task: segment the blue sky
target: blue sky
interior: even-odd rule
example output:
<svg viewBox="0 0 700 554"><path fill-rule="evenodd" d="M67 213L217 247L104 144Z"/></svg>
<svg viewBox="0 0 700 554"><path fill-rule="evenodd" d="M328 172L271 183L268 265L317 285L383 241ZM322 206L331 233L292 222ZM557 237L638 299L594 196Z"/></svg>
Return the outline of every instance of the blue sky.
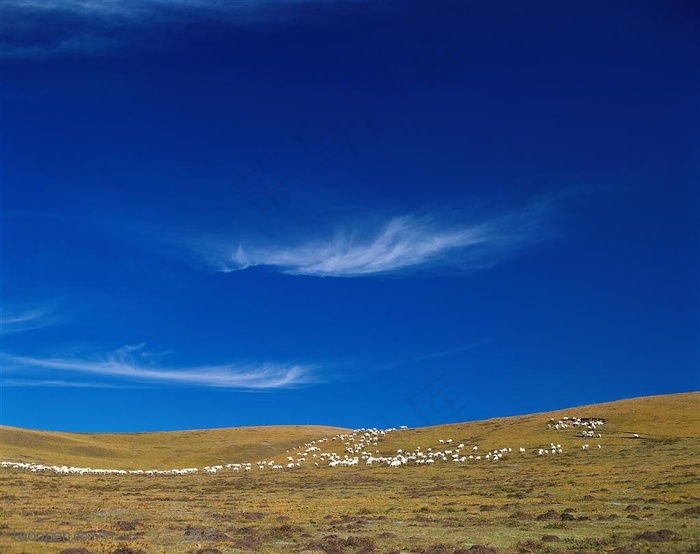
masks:
<svg viewBox="0 0 700 554"><path fill-rule="evenodd" d="M1 418L5 425L68 431L134 431L277 424L325 424L349 427L417 426L519 414L639 396L699 389L698 97L699 12L693 2L522 2L316 0L251 2L144 0L140 2L4 0L0 17L0 110Z"/></svg>

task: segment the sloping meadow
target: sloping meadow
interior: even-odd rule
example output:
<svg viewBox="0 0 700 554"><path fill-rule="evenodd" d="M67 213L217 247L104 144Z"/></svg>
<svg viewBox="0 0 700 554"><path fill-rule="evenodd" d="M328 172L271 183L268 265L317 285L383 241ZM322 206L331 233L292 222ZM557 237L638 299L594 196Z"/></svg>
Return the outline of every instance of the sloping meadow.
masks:
<svg viewBox="0 0 700 554"><path fill-rule="evenodd" d="M132 469L209 466L251 462L249 472L224 467L212 475L201 471L192 475L58 475L51 471L34 472L10 467L0 468L0 552L55 553L64 551L77 553L180 552L415 552L428 553L483 552L689 552L698 551L698 518L700 502L700 393L641 398L526 416L374 434L327 428L287 427L232 429L126 435L79 435L0 428L0 451L4 460ZM356 464L329 466L329 460L355 460ZM259 468L255 462L266 460L282 469ZM395 459L407 460L396 467L389 465Z"/></svg>

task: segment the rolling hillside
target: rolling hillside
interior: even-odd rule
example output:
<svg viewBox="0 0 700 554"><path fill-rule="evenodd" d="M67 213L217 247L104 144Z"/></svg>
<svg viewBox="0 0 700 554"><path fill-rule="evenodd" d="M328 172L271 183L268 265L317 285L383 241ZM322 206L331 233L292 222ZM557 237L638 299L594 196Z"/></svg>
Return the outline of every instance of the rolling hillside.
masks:
<svg viewBox="0 0 700 554"><path fill-rule="evenodd" d="M204 471L191 475L62 475L0 466L0 552L30 554L110 554L165 552L183 554L252 551L268 554L281 552L469 554L575 553L584 554L680 553L699 552L700 392L634 399L523 416L373 434L326 427L264 427L136 434L68 434L0 428L0 459L97 468L182 468L275 458L280 468L235 472L227 467L212 475ZM556 430L556 423L578 417L605 420L589 439L580 436L585 426L567 425ZM377 462L333 467L323 455L358 457L358 447ZM398 468L380 460L399 456L398 450L414 459ZM434 464L415 464L417 452L440 453ZM452 451L462 445L463 461L454 462ZM505 448L513 448L495 463L492 454ZM288 459L308 461L287 468ZM544 456L552 443L562 447Z"/></svg>
<svg viewBox="0 0 700 554"><path fill-rule="evenodd" d="M560 431L547 430L546 426L550 419L558 421L566 417L597 418L605 420L606 424L599 429L604 440L592 439L588 442L610 446L629 445L635 433L641 438L635 444L642 446L649 442L666 442L670 439L700 439L700 392L678 394L644 397L528 415L414 429L388 437L384 444L386 448L401 448L401 444L434 445L440 439L453 439L459 442L482 445L487 448L498 448L502 446L533 448L555 442L567 446L581 448L580 429L570 427Z"/></svg>
<svg viewBox="0 0 700 554"><path fill-rule="evenodd" d="M90 434L37 431L0 426L0 458L4 460L121 469L162 469L190 467L270 459L286 459L286 451L313 440L349 432L345 429L319 426L272 426L148 433ZM550 419L557 421L566 417L597 418L605 420L606 424L600 428L603 438L589 441L602 444L608 449L633 444L641 448L648 443L665 443L676 440L697 440L700 435L700 393L691 393L646 397L529 415L405 430L388 434L379 444L380 453L392 453L399 449L435 447L440 439L452 439L457 442L489 448L511 447L538 448L555 441L566 449L581 448L580 429L570 428L559 431L545 428ZM329 451L343 452L337 445L329 444ZM640 439L630 443L636 433Z"/></svg>
<svg viewBox="0 0 700 554"><path fill-rule="evenodd" d="M270 458L279 455L300 444L348 430L321 426L277 426L232 428L167 432L100 434L87 434L39 431L0 426L0 458L4 460L101 468L135 469L144 468L162 469L192 467Z"/></svg>

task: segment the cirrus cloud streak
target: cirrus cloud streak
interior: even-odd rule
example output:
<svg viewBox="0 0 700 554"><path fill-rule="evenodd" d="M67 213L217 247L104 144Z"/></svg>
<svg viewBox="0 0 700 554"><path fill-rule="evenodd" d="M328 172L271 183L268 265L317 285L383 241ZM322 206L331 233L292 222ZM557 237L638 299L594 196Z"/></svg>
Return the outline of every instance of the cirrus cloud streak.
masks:
<svg viewBox="0 0 700 554"><path fill-rule="evenodd" d="M4 378L9 373L21 372L23 379L17 383L28 383L27 372L33 370L50 370L53 374L66 372L87 374L102 378L116 378L122 381L159 383L163 384L211 387L245 390L266 390L290 388L318 381L312 375L312 368L301 364L279 364L273 363L208 365L184 368L168 368L147 366L137 361L131 353L141 348L140 345L125 347L111 353L103 359L84 359L72 357L56 357L44 358L6 354L2 354Z"/></svg>
<svg viewBox="0 0 700 554"><path fill-rule="evenodd" d="M235 25L254 25L272 21L286 20L298 16L303 6L360 2L364 0L180 0L143 0L131 1L109 0L4 0L0 22L0 58L42 58L66 55L97 55L119 51L130 45L147 43L152 46L172 41L178 29L195 23L216 20Z"/></svg>
<svg viewBox="0 0 700 554"><path fill-rule="evenodd" d="M228 272L243 270L255 266L267 266L283 274L323 277L357 277L405 272L411 270L442 267L466 271L486 268L517 252L523 246L547 236L545 221L549 210L546 202L537 202L521 210L469 225L446 225L436 217L402 216L393 218L378 226L359 225L353 228L336 231L327 238L314 237L288 247L284 246L241 242L232 247L220 244L205 248L205 259L219 271Z"/></svg>
<svg viewBox="0 0 700 554"><path fill-rule="evenodd" d="M57 320L51 309L42 307L15 312L11 312L5 308L0 308L0 334L18 333L41 328L54 324Z"/></svg>

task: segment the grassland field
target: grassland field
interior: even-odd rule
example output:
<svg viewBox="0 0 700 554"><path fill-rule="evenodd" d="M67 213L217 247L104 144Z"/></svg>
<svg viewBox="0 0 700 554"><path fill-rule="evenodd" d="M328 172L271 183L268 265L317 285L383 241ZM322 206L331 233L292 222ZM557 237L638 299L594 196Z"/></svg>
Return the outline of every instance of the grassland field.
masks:
<svg viewBox="0 0 700 554"><path fill-rule="evenodd" d="M476 444L481 453L509 446L513 450L498 461L439 462L432 465L331 467L308 464L292 469L239 472L224 470L212 475L59 475L0 468L0 554L15 553L80 554L281 552L470 554L538 552L553 553L700 552L700 392L626 400L539 414L389 432L369 449L378 456L394 456L399 451L446 449L446 440L465 444L465 454ZM330 438L352 431L320 426L279 426L155 433L113 434L60 433L0 427L0 460L98 468L165 469L272 460L283 465L296 448L325 437L322 450L344 455L344 441ZM548 422L568 417L605 419L600 438L581 438L579 428L547 429ZM562 454L538 455L538 449L560 443Z"/></svg>

